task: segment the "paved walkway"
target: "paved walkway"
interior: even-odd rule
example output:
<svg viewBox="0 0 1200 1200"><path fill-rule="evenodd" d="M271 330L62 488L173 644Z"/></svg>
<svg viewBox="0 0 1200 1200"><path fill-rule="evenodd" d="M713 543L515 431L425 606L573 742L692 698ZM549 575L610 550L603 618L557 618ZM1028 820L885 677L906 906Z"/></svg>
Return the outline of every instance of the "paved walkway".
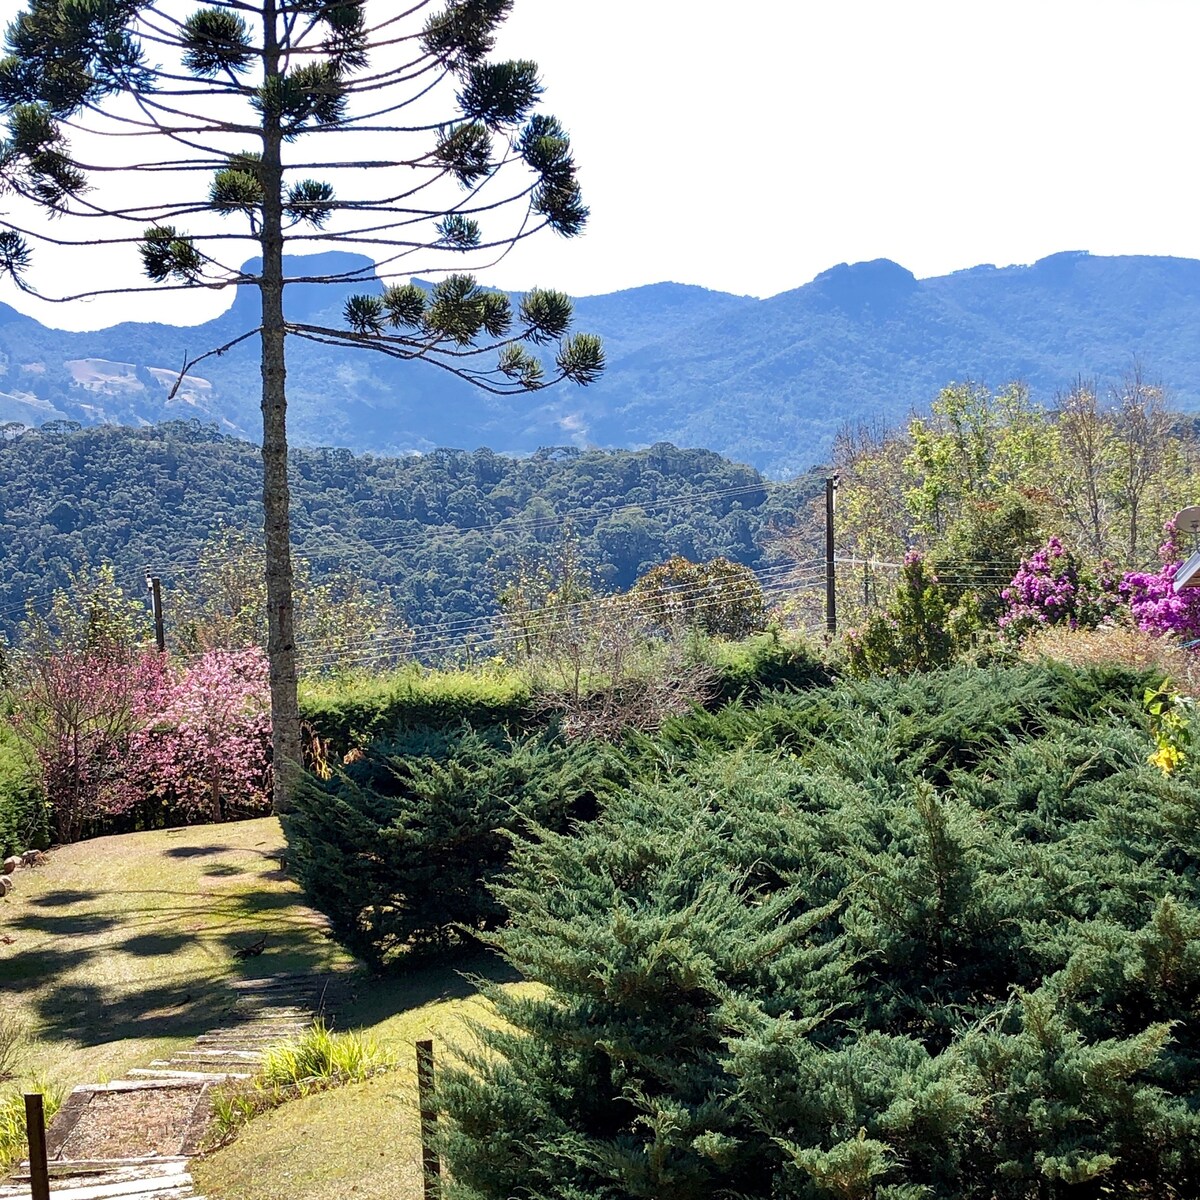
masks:
<svg viewBox="0 0 1200 1200"><path fill-rule="evenodd" d="M85 1085L75 1088L55 1117L47 1134L52 1195L58 1200L202 1200L194 1190L187 1162L197 1153L208 1122L212 1088L227 1081L250 1078L258 1069L264 1048L300 1037L323 1008L326 979L318 977L279 976L230 983L237 996L226 1025L199 1036L190 1048L146 1067L131 1069L125 1078L106 1084ZM27 1164L14 1175L15 1182L0 1186L0 1200L30 1198Z"/></svg>

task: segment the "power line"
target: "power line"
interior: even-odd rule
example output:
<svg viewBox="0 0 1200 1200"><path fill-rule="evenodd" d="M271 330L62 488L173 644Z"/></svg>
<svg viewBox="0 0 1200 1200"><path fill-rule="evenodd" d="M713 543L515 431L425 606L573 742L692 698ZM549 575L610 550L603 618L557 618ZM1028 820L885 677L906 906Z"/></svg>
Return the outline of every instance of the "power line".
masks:
<svg viewBox="0 0 1200 1200"><path fill-rule="evenodd" d="M469 628L438 632L423 631L382 634L348 646L325 642L314 656L310 647L301 646L302 657L313 666L333 665L346 659L363 658L405 652L415 655L424 655L462 645L469 640L488 642L500 637L512 640L541 636L550 630L572 622L570 617L549 614L544 618L528 622L521 628L512 628L498 633L494 619L486 619ZM718 598L707 599L698 595L691 606L694 611L720 606L726 602ZM642 610L646 616L666 615L670 610L666 605L660 610ZM575 615L581 619L600 616L600 608ZM778 591L786 590L781 587L771 590Z"/></svg>
<svg viewBox="0 0 1200 1200"><path fill-rule="evenodd" d="M514 640L543 633L549 629L573 621L583 621L615 603L629 602L628 593L613 596L597 597L560 608L531 613L522 628L496 632L496 617L484 617L444 623L401 634L366 637L350 643L323 642L315 656L311 655L312 645L300 647L302 656L313 666L328 666L349 658L366 658L392 650L425 653L461 644L467 638L478 636L481 641ZM693 611L718 607L727 603L726 597L711 594L712 586L704 583L688 583L666 588L668 595L647 606L644 602L638 611L652 618L667 615L680 603L689 603ZM758 575L764 594L779 594L818 587L824 577L818 573L788 578L786 573L795 570L789 565Z"/></svg>

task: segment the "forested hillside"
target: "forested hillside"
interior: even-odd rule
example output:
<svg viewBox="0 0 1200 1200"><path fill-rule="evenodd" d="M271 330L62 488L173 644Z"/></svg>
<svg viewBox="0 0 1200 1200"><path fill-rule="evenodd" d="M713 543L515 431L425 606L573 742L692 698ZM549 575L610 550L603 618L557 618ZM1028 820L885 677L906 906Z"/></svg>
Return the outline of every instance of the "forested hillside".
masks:
<svg viewBox="0 0 1200 1200"><path fill-rule="evenodd" d="M1200 261L1158 257L1098 257L1068 251L1027 266L979 267L921 281L888 260L835 266L801 287L761 301L668 282L576 301L577 328L603 336L609 367L600 381L585 389L563 385L523 397L487 397L432 366L297 341L289 349L289 420L294 442L397 454L451 444L527 455L547 443L626 448L658 442L705 446L782 478L822 461L843 422L866 416L894 422L924 408L948 382L969 380L995 387L1020 379L1047 406L1078 377L1118 381L1136 359L1170 386L1182 409L1200 409ZM214 348L256 327L253 296L242 294L222 316L197 328L127 323L89 334L57 332L0 304L0 419L35 425L54 419L141 424L195 415L241 437L258 436L259 375L253 340L199 365L171 401L167 396L184 355ZM297 284L287 291L291 319L340 326L347 287ZM362 267L362 258L335 253L291 261L296 275Z"/></svg>
<svg viewBox="0 0 1200 1200"><path fill-rule="evenodd" d="M294 539L317 579L341 570L389 593L404 618L415 627L494 612L496 592L521 561L559 542L568 527L578 539L580 555L603 588L627 588L643 569L677 553L698 560L722 555L756 568L762 564L770 531L788 527L811 487L767 484L757 472L712 453L660 444L637 453L548 449L521 460L486 451L449 451L392 458L327 449L294 451L292 458ZM40 602L83 563L113 562L125 591L140 593L145 567L163 577L169 626L172 590L191 586L205 538L223 525L256 536L261 529L261 462L257 447L191 421L146 428L102 427L11 432L0 443L0 628L11 631L28 600Z"/></svg>

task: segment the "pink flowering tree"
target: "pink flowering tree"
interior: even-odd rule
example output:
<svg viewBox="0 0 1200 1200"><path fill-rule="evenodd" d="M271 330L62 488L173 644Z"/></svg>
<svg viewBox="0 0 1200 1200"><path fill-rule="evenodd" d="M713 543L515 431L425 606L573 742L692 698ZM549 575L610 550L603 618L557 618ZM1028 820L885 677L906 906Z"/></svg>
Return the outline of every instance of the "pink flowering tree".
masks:
<svg viewBox="0 0 1200 1200"><path fill-rule="evenodd" d="M26 655L23 660L24 676L12 720L39 761L58 842L73 842L108 818L124 813L141 799L140 791L128 768L130 740L140 723L139 713L147 696L161 694L167 677L161 655L113 645L59 647L52 651Z"/></svg>
<svg viewBox="0 0 1200 1200"><path fill-rule="evenodd" d="M132 740L143 793L189 815L219 821L230 815L269 809L269 755L270 735L268 662L262 649L210 650L169 676L161 694L147 693L139 712L142 724Z"/></svg>
<svg viewBox="0 0 1200 1200"><path fill-rule="evenodd" d="M1200 589L1186 589L1177 594L1172 586L1183 557L1175 542L1176 530L1172 521L1165 525L1166 539L1158 549L1163 565L1158 572L1129 572L1124 578L1120 586L1128 601L1131 615L1139 628L1154 635L1172 635L1187 643L1200 641Z"/></svg>
<svg viewBox="0 0 1200 1200"><path fill-rule="evenodd" d="M57 840L68 843L102 827L107 819L125 812L141 798L128 770L128 741L139 723L139 708L165 685L166 672L161 656L147 648L146 606L125 596L110 567L84 568L72 576L68 586L56 591L46 611L30 611L22 626L20 648L13 661L13 722L39 762Z"/></svg>
<svg viewBox="0 0 1200 1200"><path fill-rule="evenodd" d="M1047 626L1065 624L1072 628L1093 627L1112 617L1120 605L1120 592L1107 563L1103 564L1098 578L1083 570L1075 557L1057 537L1051 537L1046 545L1022 561L1014 578L1001 594L1006 607L999 620L1000 629L1013 641L1020 641L1029 634Z"/></svg>

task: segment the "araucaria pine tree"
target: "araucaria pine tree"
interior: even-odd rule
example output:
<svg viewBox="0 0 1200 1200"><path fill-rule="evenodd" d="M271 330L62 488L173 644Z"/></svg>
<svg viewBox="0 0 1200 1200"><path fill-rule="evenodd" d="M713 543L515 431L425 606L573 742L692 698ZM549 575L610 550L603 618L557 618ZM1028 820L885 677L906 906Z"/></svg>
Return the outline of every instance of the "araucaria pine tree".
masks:
<svg viewBox="0 0 1200 1200"><path fill-rule="evenodd" d="M507 296L482 289L471 272L498 261L516 242L547 228L569 238L587 221L569 138L556 118L536 110L543 91L534 62L493 60L494 38L513 0L420 0L400 6L365 0L217 0L199 8L172 0L35 0L7 29L7 55L0 63L0 106L8 125L0 151L0 177L10 202L0 221L0 272L39 298L68 303L99 295L252 285L261 292L261 324L185 365L257 336L261 343L265 530L270 672L277 807L285 809L301 754L297 707L287 473L285 346L289 337L376 350L402 360L425 359L489 392L522 393L565 379L586 385L604 369L601 343L591 334L571 334L572 304L561 292L533 289L513 311ZM32 271L37 243L74 247L125 244L151 283L53 296L37 286ZM377 268L384 290L350 297L339 329L288 321L283 300L287 283L372 281ZM362 248L377 265L332 275L284 274L288 249ZM249 242L262 261L244 270L236 266ZM404 280L416 273L439 277L429 290Z"/></svg>

